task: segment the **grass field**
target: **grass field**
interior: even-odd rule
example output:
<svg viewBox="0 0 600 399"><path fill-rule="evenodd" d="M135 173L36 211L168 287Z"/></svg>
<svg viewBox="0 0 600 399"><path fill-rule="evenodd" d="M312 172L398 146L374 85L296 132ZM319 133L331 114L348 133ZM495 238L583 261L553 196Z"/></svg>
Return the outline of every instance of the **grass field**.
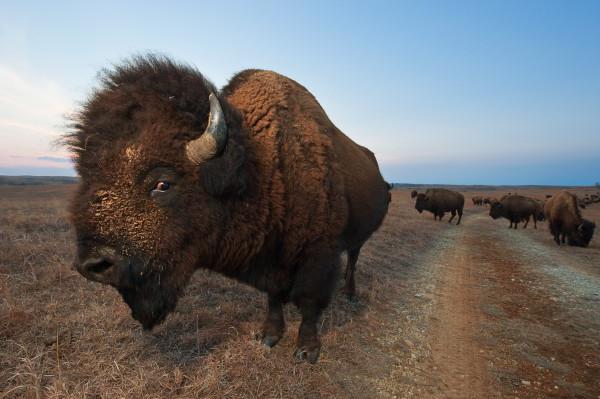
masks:
<svg viewBox="0 0 600 399"><path fill-rule="evenodd" d="M286 307L287 335L274 349L267 349L254 339L262 323L267 299L253 289L206 271L197 272L173 314L152 332L146 332L130 317L128 308L114 289L87 281L72 269L74 241L66 210L74 185L50 186L0 186L0 397L122 398L208 397L212 398L445 397L448 388L441 362L436 356L436 341L436 309L444 309L446 315L459 310L446 307L431 292L444 291L443 268L433 270L427 265L436 263L433 251L447 251L454 241L477 244L471 236L453 236L463 228L433 221L432 215L416 213L408 189L394 190L390 211L383 226L365 246L358 264L358 300L350 302L339 292L320 323L323 347L320 361L315 365L293 362L292 355L299 317L293 305ZM481 370L471 372L489 374L489 385L498 387L491 396L517 394L521 397L570 396L590 397L596 388L590 381L600 380L600 359L597 354L581 354L592 366L564 376L555 370L557 380L544 385L513 384L503 379L516 373L534 373L525 367L501 374L486 357ZM537 230L517 231L547 254L562 253L576 268L580 267L596 282L600 273L600 239L595 236L589 249L556 248L544 222ZM482 207L471 206L470 196L489 192L468 192L464 229L478 235L497 230L499 239L507 239L508 222L490 220ZM586 351L598 348L599 329L594 323L585 325ZM583 210L585 216L600 223L600 203ZM538 189L516 191L541 198L557 189ZM520 355L495 349L498 359L514 359L519 364ZM563 361L574 371L579 357ZM537 260L533 257L521 268L535 268ZM459 265L468 254L454 254ZM483 323L482 316L475 316L474 323ZM571 356L558 350L556 356ZM550 282L543 289L554 289ZM595 310L599 302L590 302ZM499 197L503 192L488 193Z"/></svg>

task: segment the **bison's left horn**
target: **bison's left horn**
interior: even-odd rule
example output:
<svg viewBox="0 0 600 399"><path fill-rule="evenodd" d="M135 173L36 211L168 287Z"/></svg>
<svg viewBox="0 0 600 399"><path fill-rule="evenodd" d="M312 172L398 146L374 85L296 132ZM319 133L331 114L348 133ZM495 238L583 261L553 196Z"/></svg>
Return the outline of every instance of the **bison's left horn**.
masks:
<svg viewBox="0 0 600 399"><path fill-rule="evenodd" d="M200 137L189 142L186 146L186 154L189 160L196 164L200 164L213 158L221 152L225 146L228 137L227 126L222 108L217 97L212 92L209 96L210 108L208 124L205 131Z"/></svg>

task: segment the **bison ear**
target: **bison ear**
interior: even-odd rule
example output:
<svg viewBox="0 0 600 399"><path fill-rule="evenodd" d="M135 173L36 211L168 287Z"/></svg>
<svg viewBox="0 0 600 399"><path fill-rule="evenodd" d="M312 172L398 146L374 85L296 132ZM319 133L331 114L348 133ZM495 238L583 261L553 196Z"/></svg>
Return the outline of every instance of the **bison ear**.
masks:
<svg viewBox="0 0 600 399"><path fill-rule="evenodd" d="M232 196L240 196L246 191L246 159L245 148L238 140L239 136L231 134L221 156L214 158L209 162L199 165L199 170L204 188L209 194L217 197Z"/></svg>

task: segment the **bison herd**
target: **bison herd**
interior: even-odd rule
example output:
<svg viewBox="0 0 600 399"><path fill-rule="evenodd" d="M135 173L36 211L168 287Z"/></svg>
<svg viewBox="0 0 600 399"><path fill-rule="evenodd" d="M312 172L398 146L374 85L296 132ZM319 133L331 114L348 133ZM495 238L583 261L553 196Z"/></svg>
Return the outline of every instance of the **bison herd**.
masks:
<svg viewBox="0 0 600 399"><path fill-rule="evenodd" d="M589 245L595 228L595 223L583 218L580 209L590 204L600 202L600 193L590 195L588 194L582 199L567 191L563 191L554 196L548 194L545 201L517 194L509 193L498 200L494 197L473 196L471 199L474 205L479 206L489 205L489 216L494 219L504 218L510 221L509 228L517 229L519 223L523 223L523 228L526 228L532 219L535 229L537 229L537 222L547 220L551 234L558 245L567 243L573 246L585 247ZM457 226L460 222L463 213L464 197L461 193L446 189L429 189L424 193L418 193L415 189L411 193L411 198L416 198L415 208L420 214L424 209L434 214L434 220L441 220L446 212L451 212L450 223L457 212L459 216Z"/></svg>

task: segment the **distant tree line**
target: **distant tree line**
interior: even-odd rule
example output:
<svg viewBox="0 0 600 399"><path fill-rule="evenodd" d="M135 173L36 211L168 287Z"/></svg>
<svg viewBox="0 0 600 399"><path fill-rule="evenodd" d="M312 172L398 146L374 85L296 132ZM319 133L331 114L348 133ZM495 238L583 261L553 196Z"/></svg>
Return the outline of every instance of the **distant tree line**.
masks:
<svg viewBox="0 0 600 399"><path fill-rule="evenodd" d="M63 176L0 176L0 185L16 185L20 186L27 185L36 185L59 184L73 184L78 183L79 179L77 177Z"/></svg>

